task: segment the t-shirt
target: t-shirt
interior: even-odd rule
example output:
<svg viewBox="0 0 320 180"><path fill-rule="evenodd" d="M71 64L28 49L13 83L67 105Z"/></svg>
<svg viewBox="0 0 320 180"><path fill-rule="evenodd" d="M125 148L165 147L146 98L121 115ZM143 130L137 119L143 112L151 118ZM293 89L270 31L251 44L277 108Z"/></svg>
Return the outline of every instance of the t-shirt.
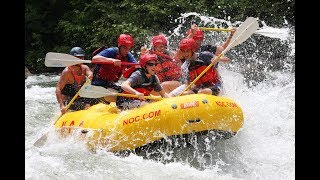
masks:
<svg viewBox="0 0 320 180"><path fill-rule="evenodd" d="M103 50L99 53L97 54L99 55L110 58L116 58L118 49L117 47L111 47ZM133 55L129 52L128 55L128 62L137 63L137 62Z"/></svg>
<svg viewBox="0 0 320 180"><path fill-rule="evenodd" d="M154 91L158 92L162 90L163 89L157 76L155 75L153 75L148 78L150 80L148 81L147 80L141 73L141 71L137 70L136 72L135 70L127 80L131 83L131 87L133 87L133 88L140 85L145 84L143 83L149 82L151 84L153 82L155 82L154 87Z"/></svg>

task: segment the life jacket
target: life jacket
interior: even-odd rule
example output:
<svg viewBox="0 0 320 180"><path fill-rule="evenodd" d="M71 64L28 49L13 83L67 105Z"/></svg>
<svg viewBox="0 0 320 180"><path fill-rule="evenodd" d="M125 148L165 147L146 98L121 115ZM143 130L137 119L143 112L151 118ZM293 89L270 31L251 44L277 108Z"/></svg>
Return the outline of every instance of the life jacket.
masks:
<svg viewBox="0 0 320 180"><path fill-rule="evenodd" d="M152 76L148 78L146 75L146 73L144 69L140 68L139 68L134 71L134 72L136 71L140 71L140 72L145 80L147 81L143 83L143 84L132 87L134 89L138 91L139 92L144 94L144 96L146 96L150 95L151 91L155 90L154 89L154 87L156 83L156 78L153 74ZM122 92L126 94L131 94L131 93L124 91ZM133 99L137 99L139 98L135 98Z"/></svg>
<svg viewBox="0 0 320 180"><path fill-rule="evenodd" d="M83 65L80 65L81 70L81 74L79 76L70 65L69 67L68 65L68 69L72 74L74 78L74 85L75 89L79 90L81 87L85 82L86 81L85 70L83 67Z"/></svg>
<svg viewBox="0 0 320 180"><path fill-rule="evenodd" d="M126 67L127 66L120 66L122 67L106 64L96 64L94 68L94 77L98 78L98 79L111 82L117 82L120 78L123 72L125 71ZM121 60L121 62L128 62L128 56L124 57L119 54L119 50L116 46L117 53L115 57L109 57Z"/></svg>
<svg viewBox="0 0 320 180"><path fill-rule="evenodd" d="M125 70L122 75L125 79L129 78L132 73L137 69L135 66L131 66L131 67Z"/></svg>
<svg viewBox="0 0 320 180"><path fill-rule="evenodd" d="M179 81L182 75L182 74L181 68L178 62L169 56L169 52L167 51L163 52L165 53L160 53L152 50L148 51L152 54L157 54L158 60L159 63L157 65L155 69L157 75L160 81L160 82L169 81Z"/></svg>
<svg viewBox="0 0 320 180"><path fill-rule="evenodd" d="M220 81L220 77L216 68L211 67L204 73L202 77L195 82L195 84L198 88L200 85L204 86L209 87ZM189 74L190 80L191 82L198 77L198 75L202 73L203 71L208 65L207 65L202 61L193 61L188 68L189 70Z"/></svg>

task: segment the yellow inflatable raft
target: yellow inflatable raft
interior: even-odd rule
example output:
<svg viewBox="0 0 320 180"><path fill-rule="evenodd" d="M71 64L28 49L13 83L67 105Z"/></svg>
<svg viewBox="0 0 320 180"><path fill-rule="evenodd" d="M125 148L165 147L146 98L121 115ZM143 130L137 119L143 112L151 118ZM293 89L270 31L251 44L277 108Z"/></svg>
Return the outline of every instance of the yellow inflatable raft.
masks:
<svg viewBox="0 0 320 180"><path fill-rule="evenodd" d="M199 132L210 131L218 132L224 138L229 138L235 135L243 125L243 114L241 108L235 102L228 98L210 95L200 94L194 94L192 95L181 96L170 98L166 98L162 100L137 108L120 112L113 104L107 105L102 103L95 105L88 109L74 112L67 113L59 118L54 126L58 133L63 137L70 135L76 135L86 142L90 149L99 147L106 148L114 152L128 150L133 150L137 148L148 144L158 140L176 135L182 135Z"/></svg>

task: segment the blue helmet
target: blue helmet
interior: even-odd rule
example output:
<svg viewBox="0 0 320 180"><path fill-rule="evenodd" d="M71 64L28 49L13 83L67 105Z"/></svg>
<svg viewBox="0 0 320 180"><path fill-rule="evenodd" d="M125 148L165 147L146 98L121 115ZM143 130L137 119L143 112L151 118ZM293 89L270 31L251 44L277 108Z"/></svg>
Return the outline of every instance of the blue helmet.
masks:
<svg viewBox="0 0 320 180"><path fill-rule="evenodd" d="M213 57L215 57L215 56L212 52L208 51L202 51L204 52L200 52L198 58L203 61L206 62L210 62Z"/></svg>
<svg viewBox="0 0 320 180"><path fill-rule="evenodd" d="M74 56L85 56L84 50L82 48L78 47L73 47L70 51L69 55L70 54Z"/></svg>

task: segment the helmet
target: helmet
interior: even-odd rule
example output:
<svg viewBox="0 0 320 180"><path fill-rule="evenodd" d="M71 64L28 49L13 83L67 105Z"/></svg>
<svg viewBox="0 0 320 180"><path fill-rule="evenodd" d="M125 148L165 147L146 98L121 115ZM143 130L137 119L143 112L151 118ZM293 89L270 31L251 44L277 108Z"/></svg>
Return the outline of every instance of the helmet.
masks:
<svg viewBox="0 0 320 180"><path fill-rule="evenodd" d="M192 38L195 40L203 40L204 38L204 34L202 30L198 29L194 31L196 32L194 33ZM190 33L191 35L192 29L189 29L186 34L187 34L187 37Z"/></svg>
<svg viewBox="0 0 320 180"><path fill-rule="evenodd" d="M166 37L162 35L157 35L159 36L153 36L152 41L153 46L155 46L161 44L167 45L168 43Z"/></svg>
<svg viewBox="0 0 320 180"><path fill-rule="evenodd" d="M119 38L118 39L118 46L126 46L133 47L134 45L134 38L133 40L132 36L125 34L120 34Z"/></svg>
<svg viewBox="0 0 320 180"><path fill-rule="evenodd" d="M199 59L205 62L210 62L213 57L215 57L215 56L212 52L208 51L202 51L204 52L200 52L198 56Z"/></svg>
<svg viewBox="0 0 320 180"><path fill-rule="evenodd" d="M190 50L194 51L195 49L195 40L191 38L185 38L180 41L180 45L179 46L180 50Z"/></svg>
<svg viewBox="0 0 320 180"><path fill-rule="evenodd" d="M157 55L155 54L144 54L146 55L142 55L140 58L139 62L142 68L143 67L147 65L145 64L149 61L157 61Z"/></svg>
<svg viewBox="0 0 320 180"><path fill-rule="evenodd" d="M82 48L78 47L73 47L70 51L69 55L70 54L74 56L85 56L84 50Z"/></svg>

